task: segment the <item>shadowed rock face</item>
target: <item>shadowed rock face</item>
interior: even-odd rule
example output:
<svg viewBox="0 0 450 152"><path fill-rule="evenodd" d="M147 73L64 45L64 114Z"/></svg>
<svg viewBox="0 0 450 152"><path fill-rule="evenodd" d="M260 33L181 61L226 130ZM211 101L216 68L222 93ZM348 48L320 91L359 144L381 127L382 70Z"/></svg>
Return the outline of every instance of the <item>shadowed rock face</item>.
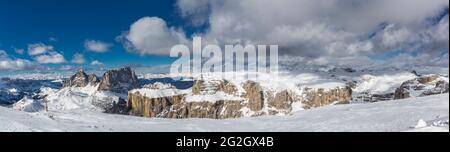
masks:
<svg viewBox="0 0 450 152"><path fill-rule="evenodd" d="M106 72L103 76L98 89L100 91L109 91L119 93L127 93L129 90L134 89L139 87L138 79L134 72L129 67L125 67L117 70L110 70Z"/></svg>
<svg viewBox="0 0 450 152"><path fill-rule="evenodd" d="M96 75L94 74L87 75L84 71L84 70L81 69L74 75L70 77L70 79L63 82L63 87L85 87L90 84L94 85L98 83L98 80Z"/></svg>

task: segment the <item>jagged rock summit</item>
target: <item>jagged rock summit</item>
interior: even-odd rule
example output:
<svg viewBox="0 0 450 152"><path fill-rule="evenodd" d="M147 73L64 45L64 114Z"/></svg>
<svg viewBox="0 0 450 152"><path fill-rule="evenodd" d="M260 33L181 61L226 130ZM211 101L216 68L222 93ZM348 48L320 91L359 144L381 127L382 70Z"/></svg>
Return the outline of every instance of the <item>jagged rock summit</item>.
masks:
<svg viewBox="0 0 450 152"><path fill-rule="evenodd" d="M125 67L117 70L110 70L105 73L104 74L98 88L99 91L109 91L119 93L127 93L128 91L139 87L139 84L138 79L134 71L129 67Z"/></svg>

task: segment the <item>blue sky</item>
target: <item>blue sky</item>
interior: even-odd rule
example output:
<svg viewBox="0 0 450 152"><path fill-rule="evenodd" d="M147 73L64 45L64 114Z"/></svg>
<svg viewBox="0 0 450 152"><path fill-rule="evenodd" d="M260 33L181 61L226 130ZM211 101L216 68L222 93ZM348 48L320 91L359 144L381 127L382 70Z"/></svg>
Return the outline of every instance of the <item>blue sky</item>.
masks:
<svg viewBox="0 0 450 152"><path fill-rule="evenodd" d="M336 65L349 66L357 64L371 64L373 60L386 63L382 65L398 64L412 64L448 67L449 35L449 0L432 0L428 1L418 0L348 0L327 2L306 0L241 0L237 1L207 0L48 0L0 0L0 71L12 71L36 69L44 69L96 68L104 66L108 68L129 65L151 66L168 65L177 59L168 57L170 46L182 43L191 43L193 35L201 36L203 41L220 45L233 44L268 44L280 46L280 54L295 58L300 57L302 64Z"/></svg>
<svg viewBox="0 0 450 152"><path fill-rule="evenodd" d="M167 64L172 61L171 58L158 56L143 56L127 53L123 46L114 39L124 31L127 31L132 23L145 16L157 16L164 19L169 26L184 26L183 21L179 18L175 9L175 4L173 0L163 0L157 1L139 0L121 1L115 0L107 1L77 0L41 0L37 1L31 0L0 0L0 50L4 50L11 56L25 59L32 60L30 56L26 53L22 54L15 53L15 49L23 49L27 50L28 44L41 43L53 46L55 51L61 52L69 63L74 53L83 53L86 59L85 67L93 60L97 60L109 66L119 66L125 64L135 64L150 65ZM83 45L86 39L97 40L113 44L107 53L98 53L87 51ZM184 29L189 31L189 26Z"/></svg>

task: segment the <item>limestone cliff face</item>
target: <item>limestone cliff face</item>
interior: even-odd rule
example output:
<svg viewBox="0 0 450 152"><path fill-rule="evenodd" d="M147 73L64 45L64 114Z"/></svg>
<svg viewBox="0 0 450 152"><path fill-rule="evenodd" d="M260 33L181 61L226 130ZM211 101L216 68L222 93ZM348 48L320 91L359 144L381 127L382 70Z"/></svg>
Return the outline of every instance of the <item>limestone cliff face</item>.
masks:
<svg viewBox="0 0 450 152"><path fill-rule="evenodd" d="M98 77L94 74L89 74L88 77L88 81L89 83L94 85L95 83L95 85L99 83Z"/></svg>
<svg viewBox="0 0 450 152"><path fill-rule="evenodd" d="M148 97L136 91L128 93L128 107L133 115L148 117L175 118L206 118L217 119L236 118L246 116L272 115L281 113L286 114L290 113L293 109L293 103L298 102L303 104L303 108L306 109L333 104L341 104L348 103L351 99L351 87L330 89L305 89L302 94L297 94L292 90L272 91L266 90L260 86L258 82L248 81L239 86L224 80L212 80L214 81L195 80L190 93L186 94L158 97ZM208 101L209 98L201 98L197 101L187 101L187 96L206 96L213 95L219 92L223 92L228 95L233 96L238 96L240 100L222 99L215 101ZM251 114L246 114L244 109L248 109ZM238 87L242 87L240 93ZM155 88L154 90L159 90Z"/></svg>
<svg viewBox="0 0 450 152"><path fill-rule="evenodd" d="M133 93L130 92L128 95L128 101L127 105L129 109L131 109L130 113L133 115L141 116L146 117L163 117L167 116L163 114L169 114L172 105L180 104L183 97L181 96L162 97L158 98L149 98L142 95L139 92Z"/></svg>
<svg viewBox="0 0 450 152"><path fill-rule="evenodd" d="M248 107L250 110L255 111L261 111L264 105L264 93L261 87L258 83L251 81L247 81L244 85L243 87L246 92L245 94L245 98L246 98L249 100Z"/></svg>
<svg viewBox="0 0 450 152"><path fill-rule="evenodd" d="M224 101L210 102L206 101L202 102L183 102L184 95L171 96L167 97L150 98L143 96L138 92L135 93L129 93L128 107L131 109L131 114L134 115L146 117L176 118L207 118L216 119L235 118L243 116L240 111L241 107L241 101Z"/></svg>
<svg viewBox="0 0 450 152"><path fill-rule="evenodd" d="M99 91L109 91L119 93L126 93L130 90L139 87L138 79L134 72L135 71L132 71L130 67L127 67L116 70L110 70L105 73L104 74L98 88Z"/></svg>
<svg viewBox="0 0 450 152"><path fill-rule="evenodd" d="M85 87L90 84L92 85L96 85L98 82L97 76L94 74L87 75L84 71L84 70L81 69L75 74L68 79L63 82L63 88L66 87Z"/></svg>
<svg viewBox="0 0 450 152"><path fill-rule="evenodd" d="M305 109L309 109L310 108L323 106L333 104L348 104L351 99L352 95L352 91L350 87L347 87L343 88L337 88L328 90L320 89L316 90L310 89L306 89L305 91L306 99L303 103Z"/></svg>

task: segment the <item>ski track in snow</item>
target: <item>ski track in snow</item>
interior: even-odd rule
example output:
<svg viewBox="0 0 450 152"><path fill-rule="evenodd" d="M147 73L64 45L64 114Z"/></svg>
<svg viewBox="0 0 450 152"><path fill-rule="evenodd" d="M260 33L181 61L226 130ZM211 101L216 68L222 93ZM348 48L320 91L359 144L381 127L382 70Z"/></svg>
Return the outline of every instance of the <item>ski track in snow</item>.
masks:
<svg viewBox="0 0 450 152"><path fill-rule="evenodd" d="M292 131L299 132L306 131L310 132L329 131L333 132L348 131L367 131L372 132L381 131L385 132L396 131L449 131L448 122L449 114L449 94L431 96L373 103L359 104L337 105L329 106L308 110L299 111L287 116L268 116L245 118L219 120L207 119L179 119L145 118L132 116L108 114L87 110L80 110L56 111L29 113L14 110L10 108L0 107L0 131L23 131L27 132L42 131L66 131L70 132L75 131L99 131L103 132L116 131L134 132L139 131L157 132L164 131L186 131L190 132L201 131L211 132L216 131L220 132L225 131L250 132L264 131L277 132ZM434 121L443 120L447 122L446 126L429 126L421 128L413 128L421 118L432 125Z"/></svg>

